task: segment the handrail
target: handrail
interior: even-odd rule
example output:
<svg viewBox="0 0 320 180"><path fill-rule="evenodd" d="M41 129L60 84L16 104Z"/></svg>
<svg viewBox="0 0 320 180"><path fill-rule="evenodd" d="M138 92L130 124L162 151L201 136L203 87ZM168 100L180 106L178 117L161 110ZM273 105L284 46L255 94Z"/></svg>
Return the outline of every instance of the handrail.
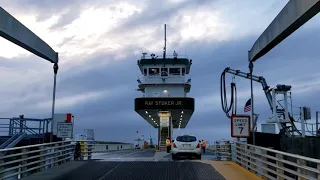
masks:
<svg viewBox="0 0 320 180"><path fill-rule="evenodd" d="M320 164L320 160L319 159L311 158L304 156L299 155L297 154L293 154L289 153L276 150L268 148L257 146L249 144L241 143L236 142L236 144L240 144L245 145L249 147L259 148L260 149L271 152L284 155L287 156L293 157L299 159L304 159L308 161Z"/></svg>
<svg viewBox="0 0 320 180"><path fill-rule="evenodd" d="M62 142L72 142L70 141L61 141L57 142L46 143L31 145L18 147L3 149L0 150L0 152L15 150L30 148L37 147L52 145L56 144L60 144Z"/></svg>
<svg viewBox="0 0 320 180"><path fill-rule="evenodd" d="M0 150L0 179L3 179L15 176L18 177L18 176L25 177L35 172L43 171L43 170L54 167L67 162L73 160L74 146L73 141L69 140L70 141L63 141L48 143L39 144L20 147L10 148ZM81 145L82 155L82 160L90 160L92 155L93 144L88 143L90 141L82 142L86 143Z"/></svg>
<svg viewBox="0 0 320 180"><path fill-rule="evenodd" d="M17 138L22 134L15 134L12 136L0 145L0 149L1 149L5 148Z"/></svg>
<svg viewBox="0 0 320 180"><path fill-rule="evenodd" d="M218 160L226 160L228 161L232 159L231 143L225 143L224 141L224 144L218 144L216 143L212 145L208 145L206 149L210 151L214 151L215 153L215 159Z"/></svg>
<svg viewBox="0 0 320 180"><path fill-rule="evenodd" d="M33 130L29 128L29 127L24 124L22 124L22 125L25 129L26 131L30 132L30 133L35 135L39 135L40 138L41 136L41 135ZM13 120L13 123L17 125L20 125L20 123L16 121L19 121L17 120Z"/></svg>
<svg viewBox="0 0 320 180"><path fill-rule="evenodd" d="M271 149L238 142L234 142L236 157L235 162L247 169L264 178L271 179L286 179L293 180L296 178L308 180L313 180L320 179L320 160L303 156L280 151Z"/></svg>
<svg viewBox="0 0 320 180"><path fill-rule="evenodd" d="M162 78L164 78L170 81L172 79L173 81L178 80L180 81L183 80L185 81L182 83L192 83L188 80L191 79L191 75L190 74L180 75L175 75L161 76L159 73L158 75L150 76L139 75L138 78L142 83L152 83L156 80L162 81Z"/></svg>
<svg viewBox="0 0 320 180"><path fill-rule="evenodd" d="M175 56L173 55L166 55L166 58L172 58L177 57L178 59L183 58L188 59L188 56L183 54ZM141 60L146 59L152 59L152 56L150 55L147 55L143 56L145 57L141 56ZM160 59L162 58L161 56Z"/></svg>

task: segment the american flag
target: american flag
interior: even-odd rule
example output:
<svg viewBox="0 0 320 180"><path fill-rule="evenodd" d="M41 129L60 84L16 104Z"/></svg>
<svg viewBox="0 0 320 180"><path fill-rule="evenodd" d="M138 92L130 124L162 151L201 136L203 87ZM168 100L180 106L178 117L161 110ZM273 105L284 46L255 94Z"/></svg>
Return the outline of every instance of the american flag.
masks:
<svg viewBox="0 0 320 180"><path fill-rule="evenodd" d="M244 112L252 111L251 110L251 97L246 103L244 108Z"/></svg>

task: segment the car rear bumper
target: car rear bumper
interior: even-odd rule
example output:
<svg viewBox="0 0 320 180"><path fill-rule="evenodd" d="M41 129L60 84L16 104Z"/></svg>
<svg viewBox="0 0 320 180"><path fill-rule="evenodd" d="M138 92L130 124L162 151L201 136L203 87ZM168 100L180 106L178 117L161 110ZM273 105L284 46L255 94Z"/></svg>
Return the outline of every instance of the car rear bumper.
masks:
<svg viewBox="0 0 320 180"><path fill-rule="evenodd" d="M199 148L191 150L180 150L176 148L173 148L171 152L173 153L171 154L178 155L192 155L192 154L196 155L200 155L201 153L201 149Z"/></svg>

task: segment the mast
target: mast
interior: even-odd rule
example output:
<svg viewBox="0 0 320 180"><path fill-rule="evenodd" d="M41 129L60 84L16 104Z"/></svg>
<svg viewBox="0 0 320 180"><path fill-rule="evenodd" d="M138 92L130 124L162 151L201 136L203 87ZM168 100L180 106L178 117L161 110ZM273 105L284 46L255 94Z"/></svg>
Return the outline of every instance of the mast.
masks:
<svg viewBox="0 0 320 180"><path fill-rule="evenodd" d="M166 57L166 24L164 24L164 45L163 58L164 60Z"/></svg>

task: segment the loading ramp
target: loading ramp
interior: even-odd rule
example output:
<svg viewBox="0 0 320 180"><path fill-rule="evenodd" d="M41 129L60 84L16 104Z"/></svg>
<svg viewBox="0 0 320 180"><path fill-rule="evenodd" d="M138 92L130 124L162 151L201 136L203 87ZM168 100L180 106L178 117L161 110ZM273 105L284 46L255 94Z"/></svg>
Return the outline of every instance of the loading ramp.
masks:
<svg viewBox="0 0 320 180"><path fill-rule="evenodd" d="M156 180L175 180L179 179L184 180L242 180L260 179L259 178L245 169L233 162L227 161L213 161L212 158L216 154L211 151L206 152L202 157L203 160L183 159L176 161L171 160L171 156L170 153L156 152L152 149L147 150L119 151L93 154L92 160L84 161L70 161L66 163L44 171L23 178L23 180L110 180L141 180L145 179ZM157 154L162 154L165 156L157 158Z"/></svg>

